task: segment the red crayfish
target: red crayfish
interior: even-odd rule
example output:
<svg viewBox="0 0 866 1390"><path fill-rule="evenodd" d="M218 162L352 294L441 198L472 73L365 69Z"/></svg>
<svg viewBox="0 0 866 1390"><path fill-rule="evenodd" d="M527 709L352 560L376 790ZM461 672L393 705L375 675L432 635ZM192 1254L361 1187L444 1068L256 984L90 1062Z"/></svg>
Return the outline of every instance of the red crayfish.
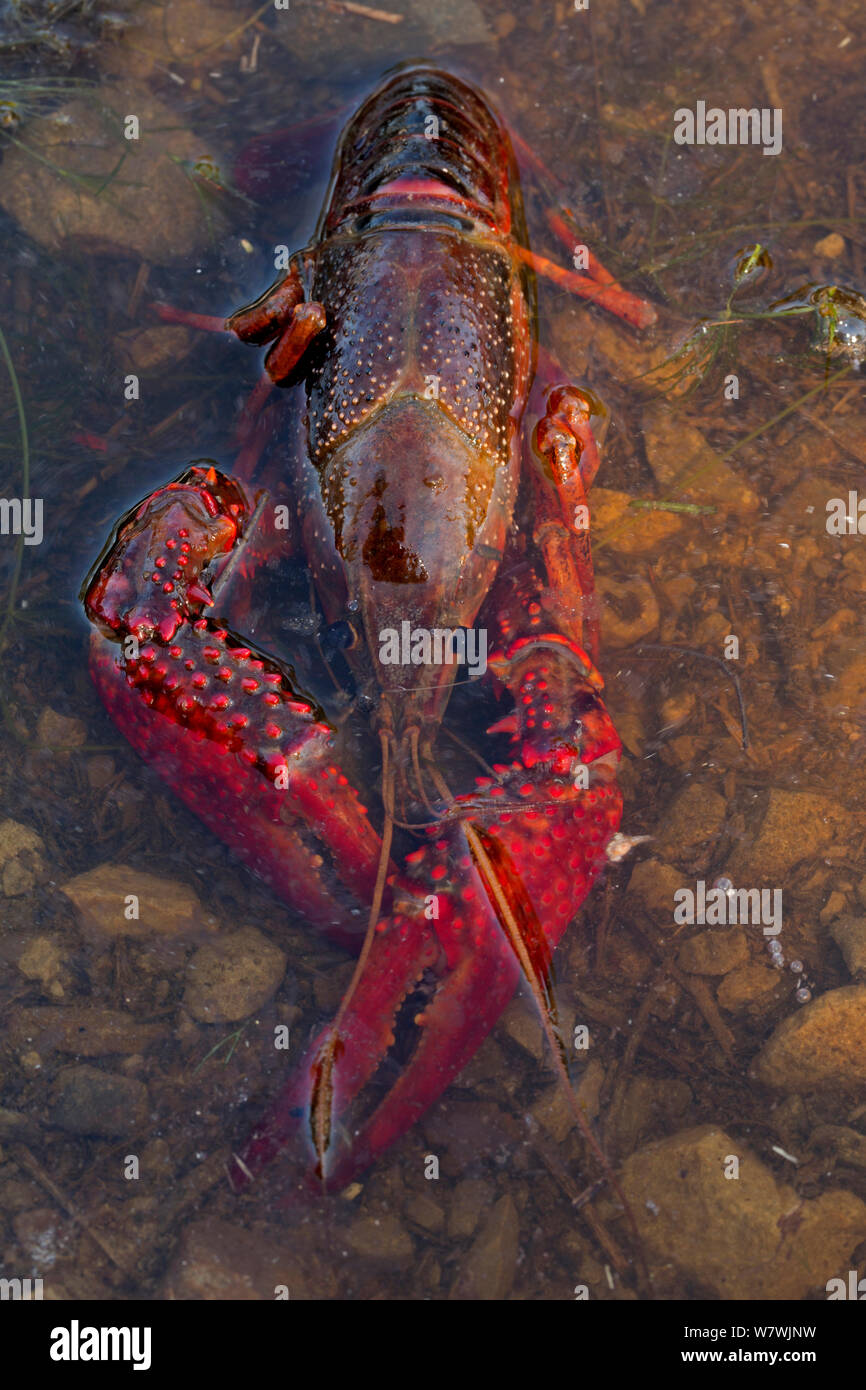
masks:
<svg viewBox="0 0 866 1390"><path fill-rule="evenodd" d="M265 367L274 382L304 383L307 405L300 448L282 451L279 489L293 500L293 532L276 525L273 495L200 462L149 495L121 521L84 589L86 613L95 625L91 665L102 699L122 731L192 809L281 897L360 959L338 1013L295 1066L280 1097L229 1165L239 1189L296 1134L323 1182L340 1185L411 1126L472 1057L523 979L529 983L553 1039L547 984L550 957L617 842L622 802L615 774L622 747L601 697L586 498L598 466L589 395L567 384L550 391L530 441L521 430L537 368L532 315L534 271L552 275L641 326L655 316L590 257L587 278L565 272L527 250L515 157L503 125L476 91L444 72L414 67L391 77L360 107L344 131L317 236L268 291L225 323L242 340L271 344ZM378 831L341 768L337 722L297 682L293 668L227 622L228 599L291 545L309 568L324 620L343 640L342 655L382 753L382 829ZM474 634L485 661L489 696L507 703L487 716L506 753L472 789L451 791L435 747L458 669L451 657ZM396 1082L366 1115L360 1097L390 1049L402 1003L419 997L413 1049ZM426 808L405 830L417 838L395 850L404 816ZM381 659L392 636L414 661Z"/></svg>

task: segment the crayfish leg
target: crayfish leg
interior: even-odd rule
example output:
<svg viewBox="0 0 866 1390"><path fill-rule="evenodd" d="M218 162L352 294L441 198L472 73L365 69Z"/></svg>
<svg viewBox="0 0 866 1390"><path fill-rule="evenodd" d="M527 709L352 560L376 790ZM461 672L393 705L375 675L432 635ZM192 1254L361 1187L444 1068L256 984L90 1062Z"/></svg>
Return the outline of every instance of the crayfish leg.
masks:
<svg viewBox="0 0 866 1390"><path fill-rule="evenodd" d="M598 658L599 628L594 599L595 585L591 553L588 492L599 468L599 456L591 425L592 403L585 393L569 385L550 392L545 413L535 429L532 444L542 467L531 467L530 474L534 497L534 519L533 538L542 554L549 582L549 593L559 596L557 619L564 633L580 647L586 646L594 661ZM570 607L561 597L568 595Z"/></svg>
<svg viewBox="0 0 866 1390"><path fill-rule="evenodd" d="M265 370L273 383L282 384L288 380L312 341L326 326L325 308L318 302L306 300L301 276L297 263L293 262L290 270L253 303L236 311L226 320L225 327L243 341L259 344L275 341L265 360Z"/></svg>

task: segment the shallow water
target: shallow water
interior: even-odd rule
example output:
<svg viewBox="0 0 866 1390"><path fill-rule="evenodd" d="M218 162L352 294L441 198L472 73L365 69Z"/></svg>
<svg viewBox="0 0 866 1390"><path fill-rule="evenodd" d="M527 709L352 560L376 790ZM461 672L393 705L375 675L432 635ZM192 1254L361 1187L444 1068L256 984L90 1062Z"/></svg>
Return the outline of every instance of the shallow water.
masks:
<svg viewBox="0 0 866 1390"><path fill-rule="evenodd" d="M43 499L40 543L0 535L2 573L0 931L3 1107L0 1117L0 1253L5 1271L45 1278L56 1297L270 1297L279 1283L294 1297L574 1299L576 1287L596 1298L825 1298L828 1280L866 1263L866 862L863 623L866 541L855 525L866 447L862 421L861 306L831 291L865 292L866 180L861 143L864 42L857 4L719 7L620 0L595 10L398 0L402 23L297 1L289 11L176 2L72 9L59 30L17 3L0 9L0 349L0 497ZM605 874L558 951L555 988L564 1038L585 1025L590 1046L569 1051L579 1098L635 1212L639 1243L610 1187L574 1205L600 1172L558 1094L531 1000L518 999L441 1102L346 1193L300 1200L285 1168L238 1201L222 1171L286 1069L273 1029L289 1027L289 1061L335 1011L353 967L249 876L127 747L102 709L89 678L79 587L120 515L196 457L232 466L237 415L259 372L259 353L219 335L156 327L155 300L221 318L273 280L273 246L302 247L312 235L341 122L394 64L421 57L479 86L549 170L524 186L532 248L569 265L544 216L554 200L620 282L657 305L657 328L639 333L546 281L538 286L539 340L608 411L592 528L608 705L624 743L625 832L653 837ZM98 868L122 896L157 876L154 934L89 925L62 887ZM676 143L677 112L698 106L782 111L782 146ZM200 956L214 933L253 929L273 944L258 1002L209 1022L207 981L255 998L239 964ZM764 921L743 926L674 921L675 894L720 881L769 893ZM312 622L304 579L295 574L271 640L292 652ZM285 130L264 198L250 179L263 160L235 162L254 137ZM484 713L464 692L454 722L479 735ZM150 134L132 154L121 131L130 112ZM360 732L346 755L363 767L370 741ZM734 674L740 680L748 732L744 749ZM780 933L765 931L779 891ZM88 1104L98 1116L96 1134L79 1117Z"/></svg>

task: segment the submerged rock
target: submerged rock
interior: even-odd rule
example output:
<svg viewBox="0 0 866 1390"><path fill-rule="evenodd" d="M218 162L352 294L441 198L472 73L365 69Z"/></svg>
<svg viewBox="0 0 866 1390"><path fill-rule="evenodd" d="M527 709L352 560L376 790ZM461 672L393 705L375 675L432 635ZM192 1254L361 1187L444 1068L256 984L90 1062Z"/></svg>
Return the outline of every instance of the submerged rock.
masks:
<svg viewBox="0 0 866 1390"><path fill-rule="evenodd" d="M145 872L126 866L105 863L71 880L60 889L74 904L85 927L110 937L129 937L136 938L193 936L216 930L216 923L212 917L206 916L193 889L184 883Z"/></svg>
<svg viewBox="0 0 866 1390"><path fill-rule="evenodd" d="M36 733L38 744L50 746L57 756L63 757L71 749L83 745L87 739L87 731L83 722L77 718L63 715L47 706L39 716Z"/></svg>
<svg viewBox="0 0 866 1390"><path fill-rule="evenodd" d="M740 879L751 886L760 887L783 884L785 874L805 858L816 856L831 842L849 818L845 808L835 799L822 793L772 788L761 824L753 841L744 840L733 855L728 871L736 886L740 887Z"/></svg>
<svg viewBox="0 0 866 1390"><path fill-rule="evenodd" d="M414 1241L395 1215L384 1214L380 1216L360 1215L350 1226L347 1235L348 1243L356 1255L367 1260L377 1261L387 1266L401 1268L411 1264L415 1252Z"/></svg>
<svg viewBox="0 0 866 1390"><path fill-rule="evenodd" d="M148 1111L148 1095L144 1084L133 1078L87 1066L76 1066L61 1072L55 1084L49 1117L52 1124L73 1135L94 1135L116 1138L131 1137L141 1131L146 1122Z"/></svg>
<svg viewBox="0 0 866 1390"><path fill-rule="evenodd" d="M134 372L158 372L173 364L178 363L195 348L195 337L191 330L183 326L166 324L128 330L116 335L115 344L124 365Z"/></svg>
<svg viewBox="0 0 866 1390"><path fill-rule="evenodd" d="M831 929L831 935L841 951L849 971L852 975L861 976L866 975L866 919L844 916L834 923Z"/></svg>
<svg viewBox="0 0 866 1390"><path fill-rule="evenodd" d="M465 1178L456 1185L449 1204L447 1234L452 1239L462 1239L473 1235L483 1211L492 1201L494 1190L492 1183L482 1178Z"/></svg>
<svg viewBox="0 0 866 1390"><path fill-rule="evenodd" d="M721 1299L745 1300L800 1299L824 1286L842 1268L847 1268L854 1248L866 1237L866 1205L847 1190L830 1191L813 1200L802 1200L791 1186L780 1182L752 1151L717 1127L706 1126L684 1131L638 1150L622 1165L621 1182L634 1214L649 1259L662 1263L673 1262L691 1280ZM738 1159L738 1176L725 1176L734 1173L733 1158Z"/></svg>
<svg viewBox="0 0 866 1390"><path fill-rule="evenodd" d="M98 100L75 98L50 114L29 122L20 143L5 150L0 173L0 205L35 241L53 253L77 248L142 259L161 266L186 261L209 239L208 212L194 169L207 153L205 142L181 125L175 112L152 96L145 87L101 87ZM129 116L138 120L138 138L124 138Z"/></svg>
<svg viewBox="0 0 866 1390"><path fill-rule="evenodd" d="M285 973L287 956L256 928L246 927L197 950L188 964L184 1004L191 1016L199 1021L208 1023L237 1021L247 1017L275 994Z"/></svg>
<svg viewBox="0 0 866 1390"><path fill-rule="evenodd" d="M52 1051L88 1057L116 1054L131 1055L145 1050L166 1036L169 1028L163 1023L145 1023L122 1011L87 1005L63 1007L40 1006L20 1008L13 1013L9 1025L9 1037L18 1047L36 1043L42 1054L49 1055Z"/></svg>
<svg viewBox="0 0 866 1390"><path fill-rule="evenodd" d="M686 785L665 811L657 844L659 851L668 857L683 863L709 863L714 843L719 837L723 829L728 810L725 798L712 787L704 783L693 782Z"/></svg>
<svg viewBox="0 0 866 1390"><path fill-rule="evenodd" d="M45 864L43 854L45 847L41 838L32 828L8 818L0 824L0 883L4 895L9 897L20 896L30 893L45 873Z"/></svg>
<svg viewBox="0 0 866 1390"><path fill-rule="evenodd" d="M720 1006L730 1013L760 1013L762 1007L772 1003L781 993L783 978L779 972L759 963L752 963L733 970L721 982L717 991L717 999Z"/></svg>
<svg viewBox="0 0 866 1390"><path fill-rule="evenodd" d="M65 968L66 954L52 936L40 935L29 941L19 958L17 963L20 973L27 979L39 982L46 993L56 1000L62 998L69 983L68 974Z"/></svg>
<svg viewBox="0 0 866 1390"><path fill-rule="evenodd" d="M673 415L666 401L646 407L643 418L644 436L647 458L658 485L664 496L676 500L684 499L701 504L712 504L722 509L742 514L756 511L760 505L758 494L715 451L697 428L679 415Z"/></svg>
<svg viewBox="0 0 866 1390"><path fill-rule="evenodd" d="M116 42L105 42L98 47L97 60L104 70L122 77L134 76L144 78L169 71L199 72L228 61L236 61L236 55L244 41L243 25L237 11L215 0L202 5L200 0L142 0L125 17Z"/></svg>
<svg viewBox="0 0 866 1390"><path fill-rule="evenodd" d="M667 863L654 858L650 858L636 864L628 884L628 898L636 897L652 916L655 925L665 930L672 930L675 925L673 915L676 904L675 895L683 886L683 873Z"/></svg>
<svg viewBox="0 0 866 1390"><path fill-rule="evenodd" d="M658 509L632 507L633 498L628 493L596 487L592 490L591 499L593 535L617 552L628 555L649 554L655 555L683 529L684 519L682 515Z"/></svg>
<svg viewBox="0 0 866 1390"><path fill-rule="evenodd" d="M690 973L705 975L725 975L748 961L749 955L745 933L735 926L712 931L704 931L682 943L678 955L678 964L684 970Z"/></svg>
<svg viewBox="0 0 866 1390"><path fill-rule="evenodd" d="M776 1029L754 1062L753 1075L764 1085L786 1092L804 1093L819 1087L837 1087L843 1090L861 1089L866 1082L866 985L852 985L833 990L819 997L782 1022Z"/></svg>
<svg viewBox="0 0 866 1390"><path fill-rule="evenodd" d="M511 1290L515 1278L519 1240L519 1222L517 1210L511 1197L506 1194L497 1201L463 1261L449 1293L449 1299L464 1301L496 1301L506 1299Z"/></svg>
<svg viewBox="0 0 866 1390"><path fill-rule="evenodd" d="M307 1239L306 1228L286 1232L282 1238L271 1236L261 1231L248 1231L233 1223L206 1216L187 1227L163 1287L163 1297L172 1300L255 1300L333 1298L337 1295L336 1281L327 1261L320 1256L321 1242L312 1231Z"/></svg>

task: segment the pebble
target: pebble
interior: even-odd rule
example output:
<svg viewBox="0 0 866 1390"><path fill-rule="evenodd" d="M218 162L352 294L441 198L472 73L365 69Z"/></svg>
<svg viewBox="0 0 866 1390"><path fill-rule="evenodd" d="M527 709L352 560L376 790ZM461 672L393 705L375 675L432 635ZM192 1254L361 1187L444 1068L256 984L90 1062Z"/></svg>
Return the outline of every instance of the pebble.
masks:
<svg viewBox="0 0 866 1390"><path fill-rule="evenodd" d="M840 234L833 232L814 243L813 250L816 255L833 260L838 259L844 255L846 247L845 240Z"/></svg>
<svg viewBox="0 0 866 1390"><path fill-rule="evenodd" d="M45 708L41 713L37 722L36 738L38 744L49 745L59 758L64 756L73 748L82 746L87 740L87 730L83 722L77 718L63 715L50 708Z"/></svg>
<svg viewBox="0 0 866 1390"><path fill-rule="evenodd" d="M192 1017L201 1022L211 1023L239 1021L251 1015L276 993L286 971L287 955L254 927L245 927L197 949L187 966L184 1005Z"/></svg>
<svg viewBox="0 0 866 1390"><path fill-rule="evenodd" d="M863 1044L866 1033L866 985L858 984L834 989L816 998L780 1023L755 1060L752 1073L760 1083L783 1092L805 1093L819 1088L838 1087L844 1091L862 1088L866 1082L866 1049Z"/></svg>
<svg viewBox="0 0 866 1390"><path fill-rule="evenodd" d="M501 1024L508 1036L535 1060L540 1061L544 1053L544 1040L542 1027L534 1003L521 996L516 996L501 1015Z"/></svg>
<svg viewBox="0 0 866 1390"><path fill-rule="evenodd" d="M133 329L117 334L114 340L118 355L124 366L135 373L157 372L181 361L193 350L196 340L192 330L181 325L165 324L142 329Z"/></svg>
<svg viewBox="0 0 866 1390"><path fill-rule="evenodd" d="M22 896L33 891L37 883L47 873L43 855L45 847L41 838L32 828L8 818L0 824L0 883L4 895L8 897Z"/></svg>
<svg viewBox="0 0 866 1390"><path fill-rule="evenodd" d="M202 5L200 0L145 0L131 8L126 8L123 30L115 43L100 43L95 56L103 70L124 77L164 77L167 70L179 75L219 67L225 61L236 63L238 52L248 37L239 31L239 16L236 10L215 0Z"/></svg>
<svg viewBox="0 0 866 1390"><path fill-rule="evenodd" d="M65 992L64 983L65 976L64 963L66 955L51 936L36 936L28 943L18 959L17 965L20 972L25 978L39 982L50 996L56 999L62 998Z"/></svg>
<svg viewBox="0 0 866 1390"><path fill-rule="evenodd" d="M636 864L629 881L627 894L638 898L652 917L655 925L664 930L671 930L674 926L675 893L684 886L682 872L665 862L650 857Z"/></svg>
<svg viewBox="0 0 866 1390"><path fill-rule="evenodd" d="M354 973L355 961L348 961L328 970L316 974L313 981L313 993L316 1006L327 1014L336 1012Z"/></svg>
<svg viewBox="0 0 866 1390"><path fill-rule="evenodd" d="M44 1006L24 1007L13 1011L9 1023L9 1036L15 1045L23 1048L36 1042L42 1055L47 1056L53 1051L87 1057L120 1054L126 1055L145 1050L168 1035L168 1026L162 1023L141 1023L128 1013L90 1005L61 1007Z"/></svg>
<svg viewBox="0 0 866 1390"><path fill-rule="evenodd" d="M834 922L830 934L841 951L847 967L852 976L866 975L866 920L846 915Z"/></svg>
<svg viewBox="0 0 866 1390"><path fill-rule="evenodd" d="M576 1122L574 1114L560 1083L554 1083L543 1090L539 1098L533 1102L531 1113L557 1143L562 1143Z"/></svg>
<svg viewBox="0 0 866 1390"><path fill-rule="evenodd" d="M608 571L604 571L596 578L596 593L601 606L601 621L608 647L615 648L628 647L655 634L660 622L660 610L656 593L649 581L636 572L625 578L618 578Z"/></svg>
<svg viewBox="0 0 866 1390"><path fill-rule="evenodd" d="M718 988L716 997L721 1008L733 1013L760 1011L761 1007L772 1003L781 993L782 983L779 972L760 964L749 964L734 970L725 976Z"/></svg>
<svg viewBox="0 0 866 1390"><path fill-rule="evenodd" d="M684 519L682 514L631 506L632 498L630 494L605 488L594 487L591 496L592 534L616 552L628 555L656 554L683 529Z"/></svg>
<svg viewBox="0 0 866 1390"><path fill-rule="evenodd" d="M208 1217L195 1221L185 1229L162 1289L162 1298L180 1301L274 1301L277 1289L285 1289L290 1301L335 1298L338 1293L336 1279L322 1251L322 1243L318 1233L302 1226L277 1237L266 1230L246 1230L237 1222Z"/></svg>
<svg viewBox="0 0 866 1390"><path fill-rule="evenodd" d="M681 969L693 974L708 975L725 975L748 961L749 953L745 933L735 926L719 930L702 932L683 942L678 953L678 963Z"/></svg>
<svg viewBox="0 0 866 1390"><path fill-rule="evenodd" d="M686 688L664 700L660 706L659 712L664 731L671 731L683 725L692 715L697 705L697 700L693 688Z"/></svg>
<svg viewBox="0 0 866 1390"><path fill-rule="evenodd" d="M838 1161L860 1169L866 1169L866 1136L848 1126L824 1125L817 1128L810 1134L810 1147L830 1147Z"/></svg>
<svg viewBox="0 0 866 1390"><path fill-rule="evenodd" d="M61 1072L54 1085L49 1113L50 1123L70 1134L122 1138L130 1137L140 1132L147 1122L149 1108L147 1090L143 1083L132 1078L86 1066L75 1066Z"/></svg>
<svg viewBox="0 0 866 1390"><path fill-rule="evenodd" d="M354 1253L362 1258L382 1263L390 1267L404 1268L412 1263L415 1253L413 1240L396 1216L385 1213L380 1216L362 1215L352 1222L347 1233L347 1241Z"/></svg>
<svg viewBox="0 0 866 1390"><path fill-rule="evenodd" d="M500 1301L507 1298L514 1282L519 1244L519 1222L517 1210L511 1197L506 1194L497 1201L459 1267L449 1293L449 1299L461 1301Z"/></svg>
<svg viewBox="0 0 866 1390"><path fill-rule="evenodd" d="M627 328L595 310L588 311L577 305L570 305L550 318L550 347L557 358L572 375L579 378L585 375L589 363L593 364L596 370L608 370L618 382L633 383L635 390L660 389L648 372L650 368L662 367L668 351L663 345L652 346L640 340Z"/></svg>
<svg viewBox="0 0 866 1390"><path fill-rule="evenodd" d="M849 814L836 799L818 792L771 788L757 834L745 836L733 855L727 871L736 886L781 887L788 872L805 858L817 858L823 850L851 825Z"/></svg>
<svg viewBox="0 0 866 1390"><path fill-rule="evenodd" d="M160 877L128 866L105 863L67 882L61 890L73 903L85 928L112 938L189 937L216 931L217 925L214 918L205 914L193 889L185 883ZM137 899L137 903L129 903L131 898Z"/></svg>
<svg viewBox="0 0 866 1390"><path fill-rule="evenodd" d="M5 1108L0 1107L0 1142L38 1142L40 1135L40 1129L38 1121L31 1116Z"/></svg>
<svg viewBox="0 0 866 1390"><path fill-rule="evenodd" d="M821 703L828 716L834 720L861 722L866 708L866 653L856 651L848 662L844 664L832 680L828 680L821 696Z"/></svg>
<svg viewBox="0 0 866 1390"><path fill-rule="evenodd" d="M63 1217L56 1206L46 1207L32 1208L16 1213L11 1223L15 1238L34 1267L32 1273L38 1276L51 1271L64 1252L65 1241L62 1233Z"/></svg>
<svg viewBox="0 0 866 1390"><path fill-rule="evenodd" d="M819 919L822 925L826 925L844 912L847 905L846 895L839 890L832 890L826 903L819 913Z"/></svg>
<svg viewBox="0 0 866 1390"><path fill-rule="evenodd" d="M449 1206L447 1232L450 1239L466 1239L474 1233L483 1210L489 1207L494 1197L494 1188L490 1182L481 1178L466 1178L459 1182L454 1189Z"/></svg>
<svg viewBox="0 0 866 1390"><path fill-rule="evenodd" d="M86 768L88 782L93 790L101 790L107 786L114 776L116 770L114 760L109 754L97 754L87 759Z"/></svg>
<svg viewBox="0 0 866 1390"><path fill-rule="evenodd" d="M406 1216L407 1220L433 1233L438 1233L443 1229L445 1222L445 1213L442 1207L424 1192L413 1194L406 1205Z"/></svg>
<svg viewBox="0 0 866 1390"><path fill-rule="evenodd" d="M676 501L684 500L742 514L756 512L761 504L757 493L716 452L707 442L703 435L680 414L673 413L668 402L650 404L643 413L644 443L648 462L663 496Z"/></svg>
<svg viewBox="0 0 866 1390"><path fill-rule="evenodd" d="M838 1189L804 1201L790 1185L778 1181L772 1171L738 1139L711 1125L680 1132L635 1152L623 1164L620 1180L635 1216L648 1258L661 1265L672 1262L707 1295L724 1300L799 1300L816 1291L824 1292L827 1279L841 1269L848 1269L853 1251L866 1235L866 1205L852 1193ZM724 1177L731 1155L740 1159L737 1180ZM689 1289L690 1297L701 1297L697 1289Z"/></svg>
<svg viewBox="0 0 866 1390"><path fill-rule="evenodd" d="M675 1078L663 1078L635 1075L629 1081L620 1104L611 1114L608 1124L610 1140L618 1153L630 1153L654 1132L663 1134L674 1128L684 1117L692 1101L692 1093L688 1084Z"/></svg>
<svg viewBox="0 0 866 1390"><path fill-rule="evenodd" d="M727 815L727 804L723 796L706 783L690 782L677 794L660 819L660 831L657 842L658 849L678 862L688 863L692 866L709 864L713 854L714 844L721 834ZM691 886L693 890L695 885L684 885L681 880L677 887Z"/></svg>
<svg viewBox="0 0 866 1390"><path fill-rule="evenodd" d="M479 45L492 43L492 36L481 7L473 0L438 0L432 7L427 0L402 0L401 5L393 7L406 15L407 20L419 25L430 43Z"/></svg>
<svg viewBox="0 0 866 1390"><path fill-rule="evenodd" d="M450 1178L462 1178L481 1157L489 1159L496 1155L500 1161L509 1161L520 1146L515 1140L512 1129L498 1106L491 1101L461 1100L447 1093L422 1122L428 1146L427 1152L439 1158L441 1174Z"/></svg>

